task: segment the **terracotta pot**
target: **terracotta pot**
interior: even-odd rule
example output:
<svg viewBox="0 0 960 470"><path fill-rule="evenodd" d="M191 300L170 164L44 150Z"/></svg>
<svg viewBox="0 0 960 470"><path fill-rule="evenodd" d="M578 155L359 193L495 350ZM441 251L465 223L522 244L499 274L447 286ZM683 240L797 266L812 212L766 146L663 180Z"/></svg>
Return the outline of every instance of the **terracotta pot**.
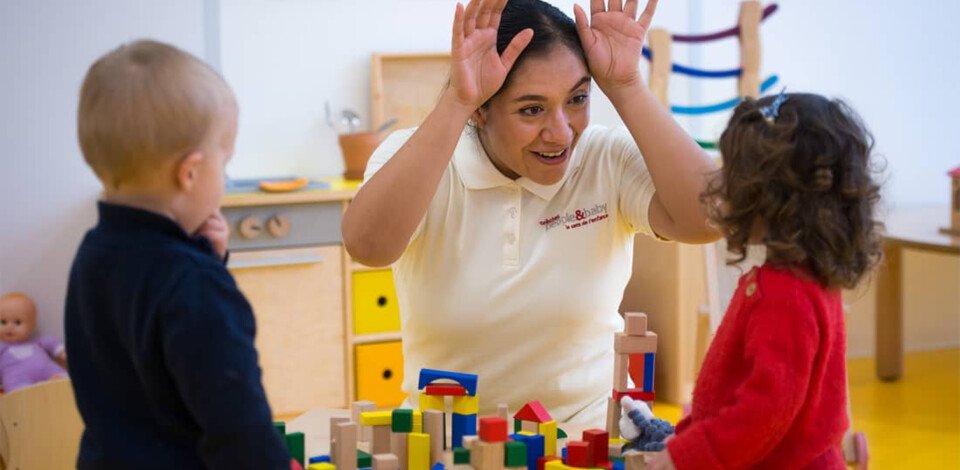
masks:
<svg viewBox="0 0 960 470"><path fill-rule="evenodd" d="M367 162L375 149L377 148L384 138L384 134L375 132L358 132L360 133L343 134L339 135L339 143L344 160L345 168L343 176L348 179L362 180Z"/></svg>

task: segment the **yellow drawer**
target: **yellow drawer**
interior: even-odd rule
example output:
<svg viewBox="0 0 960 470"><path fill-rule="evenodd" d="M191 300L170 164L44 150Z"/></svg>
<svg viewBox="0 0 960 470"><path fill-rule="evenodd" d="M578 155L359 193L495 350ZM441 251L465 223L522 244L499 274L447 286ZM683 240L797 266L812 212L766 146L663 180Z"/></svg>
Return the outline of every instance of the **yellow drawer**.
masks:
<svg viewBox="0 0 960 470"><path fill-rule="evenodd" d="M352 290L354 323L353 327L355 335L400 331L399 310L396 297L391 269L374 271L354 272Z"/></svg>
<svg viewBox="0 0 960 470"><path fill-rule="evenodd" d="M373 401L379 408L391 408L400 405L407 396L400 390L403 378L403 361L400 341L391 342L357 345L355 359L356 368L355 372L356 380L356 399Z"/></svg>

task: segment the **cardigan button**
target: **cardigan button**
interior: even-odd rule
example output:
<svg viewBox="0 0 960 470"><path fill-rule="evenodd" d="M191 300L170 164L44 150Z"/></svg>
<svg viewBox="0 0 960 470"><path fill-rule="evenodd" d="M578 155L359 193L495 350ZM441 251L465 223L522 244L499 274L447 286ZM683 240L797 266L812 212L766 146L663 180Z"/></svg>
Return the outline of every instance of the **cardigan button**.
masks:
<svg viewBox="0 0 960 470"><path fill-rule="evenodd" d="M746 287L745 292L746 296L750 297L751 296L755 294L757 287L756 283L751 283Z"/></svg>

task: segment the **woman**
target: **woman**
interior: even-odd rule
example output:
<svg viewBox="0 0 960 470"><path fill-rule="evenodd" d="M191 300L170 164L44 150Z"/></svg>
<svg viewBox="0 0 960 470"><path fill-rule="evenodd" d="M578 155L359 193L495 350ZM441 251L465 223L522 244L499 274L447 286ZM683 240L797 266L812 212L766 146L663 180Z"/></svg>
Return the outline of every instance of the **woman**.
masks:
<svg viewBox="0 0 960 470"><path fill-rule="evenodd" d="M703 243L717 237L698 198L714 165L645 88L638 70L643 40L657 3L651 0L637 20L638 1L592 0L590 20L581 8L575 7L576 22L540 0L473 0L465 7L457 5L453 26L450 83L420 128L396 132L385 141L369 161L365 183L343 217L345 247L356 260L372 266L393 265L401 314L405 367L404 391L415 395L418 371L423 367L479 373L481 414L488 414L501 402L515 409L538 398L557 419L596 423L603 421L605 401L612 385L613 333L623 327L617 309L631 271L633 235L637 232L686 243ZM610 99L626 125L626 130L588 126L592 79Z"/></svg>

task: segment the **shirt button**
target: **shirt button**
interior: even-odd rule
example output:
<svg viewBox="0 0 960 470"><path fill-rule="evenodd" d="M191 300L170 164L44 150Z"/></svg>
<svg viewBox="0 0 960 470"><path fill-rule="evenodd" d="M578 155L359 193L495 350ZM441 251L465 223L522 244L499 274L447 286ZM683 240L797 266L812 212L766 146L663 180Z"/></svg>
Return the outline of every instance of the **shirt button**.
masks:
<svg viewBox="0 0 960 470"><path fill-rule="evenodd" d="M748 284L745 290L745 294L749 297L755 294L757 287L756 283L752 283Z"/></svg>
<svg viewBox="0 0 960 470"><path fill-rule="evenodd" d="M507 240L508 244L512 244L516 241L516 237L515 234L511 233L507 235Z"/></svg>

